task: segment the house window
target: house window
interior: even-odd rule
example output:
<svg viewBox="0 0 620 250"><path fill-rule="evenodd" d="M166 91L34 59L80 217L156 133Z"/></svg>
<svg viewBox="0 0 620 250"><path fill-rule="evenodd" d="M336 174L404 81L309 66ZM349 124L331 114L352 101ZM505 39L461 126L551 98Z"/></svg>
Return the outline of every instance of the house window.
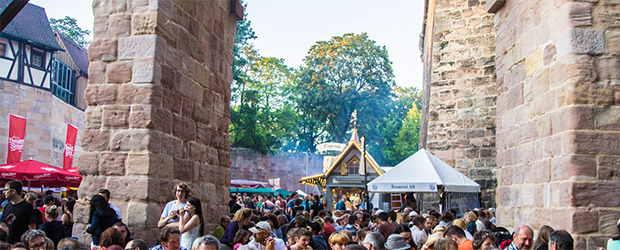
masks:
<svg viewBox="0 0 620 250"><path fill-rule="evenodd" d="M359 174L359 168L360 162L358 158L356 157L355 157L349 161L347 165L349 175L350 174Z"/></svg>
<svg viewBox="0 0 620 250"><path fill-rule="evenodd" d="M41 68L45 68L45 52L34 49L32 49L31 52L31 60L30 64L33 66Z"/></svg>
<svg viewBox="0 0 620 250"><path fill-rule="evenodd" d="M52 79L51 90L53 95L72 105L75 105L75 84L76 78L74 75L76 70L74 70L55 58L52 58L52 70L51 81Z"/></svg>
<svg viewBox="0 0 620 250"><path fill-rule="evenodd" d="M4 43L0 43L0 57L6 57L6 50L7 44Z"/></svg>

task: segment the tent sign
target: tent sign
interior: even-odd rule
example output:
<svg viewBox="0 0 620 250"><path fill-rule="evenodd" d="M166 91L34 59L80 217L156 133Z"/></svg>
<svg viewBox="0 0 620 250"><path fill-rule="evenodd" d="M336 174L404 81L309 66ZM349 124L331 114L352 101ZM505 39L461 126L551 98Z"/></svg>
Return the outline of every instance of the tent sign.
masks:
<svg viewBox="0 0 620 250"><path fill-rule="evenodd" d="M403 192L437 192L437 185L434 183L377 183L370 185L370 191L379 192L396 192L394 193Z"/></svg>

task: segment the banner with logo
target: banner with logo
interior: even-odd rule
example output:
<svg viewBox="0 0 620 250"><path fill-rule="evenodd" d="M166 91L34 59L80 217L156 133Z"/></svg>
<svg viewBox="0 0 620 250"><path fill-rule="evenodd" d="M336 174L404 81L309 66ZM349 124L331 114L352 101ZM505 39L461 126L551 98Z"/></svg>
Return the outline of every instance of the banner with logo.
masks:
<svg viewBox="0 0 620 250"><path fill-rule="evenodd" d="M63 170L67 170L71 168L74 155L74 149L76 140L77 132L77 128L71 125L72 124L67 124L67 130L66 141L64 149L64 155Z"/></svg>
<svg viewBox="0 0 620 250"><path fill-rule="evenodd" d="M25 135L27 119L26 118L10 114L9 119L8 149L7 156L7 164L18 162L20 161L23 148L23 144Z"/></svg>

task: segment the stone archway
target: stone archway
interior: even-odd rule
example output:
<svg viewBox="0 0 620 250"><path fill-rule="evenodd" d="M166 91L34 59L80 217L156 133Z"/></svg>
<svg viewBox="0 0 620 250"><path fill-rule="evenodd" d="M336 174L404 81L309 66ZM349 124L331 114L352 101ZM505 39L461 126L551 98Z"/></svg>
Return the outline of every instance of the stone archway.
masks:
<svg viewBox="0 0 620 250"><path fill-rule="evenodd" d="M83 151L78 160L79 172L85 177L79 189L79 197L92 197L101 187L111 190L111 201L121 209L124 219L136 238L144 239L150 244L155 244L159 231L156 226L165 202L174 199L173 186L180 181L190 183L192 195L201 198L207 231L212 230L219 221L219 217L228 213L228 184L230 180L230 156L228 136L231 71L236 21L243 16L243 9L237 0L189 1L154 0L94 0L93 7L95 17L94 40L89 49L89 82L85 95L88 106L86 110L86 128L81 139ZM76 207L74 234L85 244L90 243L90 235L84 233L88 223L88 203L80 202Z"/></svg>

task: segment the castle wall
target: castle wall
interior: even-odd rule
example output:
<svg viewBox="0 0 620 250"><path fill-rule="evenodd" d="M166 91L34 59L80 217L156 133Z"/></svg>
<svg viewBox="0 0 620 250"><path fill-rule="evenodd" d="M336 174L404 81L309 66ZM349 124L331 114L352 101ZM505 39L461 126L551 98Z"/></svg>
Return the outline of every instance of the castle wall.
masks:
<svg viewBox="0 0 620 250"><path fill-rule="evenodd" d="M89 82L84 94L88 106L85 112L86 128L82 135L83 152L78 159L78 171L84 177L79 189L79 197L92 197L100 187L111 190L111 202L120 208L124 219L136 238L146 240L148 245L154 245L160 230L156 226L165 203L174 199L173 186L182 181L191 185L190 195L201 198L206 232L211 232L219 221L219 217L228 213L228 187L230 179L230 154L228 133L230 113L229 103L230 97L232 53L237 18L242 17L242 9L238 1L219 0L207 1L133 0L95 0L93 4L94 20L94 39L89 48ZM85 245L90 242L90 235L84 233L87 225L88 204L82 202L76 206L76 223L73 231Z"/></svg>
<svg viewBox="0 0 620 250"><path fill-rule="evenodd" d="M531 1L508 1L495 15L497 88L497 162L501 169L498 179L497 199L498 203L498 221L501 226L512 228L522 224L530 224L535 230L544 224L571 232L576 241L575 249L595 249L604 245L609 236L616 235L615 223L620 216L620 111L619 64L620 60L619 23L620 9L614 1L570 1L535 0Z"/></svg>
<svg viewBox="0 0 620 250"><path fill-rule="evenodd" d="M482 188L481 207L494 207L496 182L495 118L496 114L495 105L497 92L495 82L495 36L493 26L493 14L487 13L484 1L458 1L436 0L432 49L432 73L430 81L430 92L427 149L433 154L480 184Z"/></svg>
<svg viewBox="0 0 620 250"><path fill-rule="evenodd" d="M298 190L307 191L315 190L317 188L306 185L300 184L299 180L304 177L323 173L323 159L322 155L302 153L276 152L272 154L265 155L249 149L241 148L231 148L231 179L244 179L265 182L272 178L280 178L280 187L287 190L292 191Z"/></svg>
<svg viewBox="0 0 620 250"><path fill-rule="evenodd" d="M20 84L10 81L0 80L0 125L0 164L6 163L8 129L9 123L9 113L27 118L26 132L21 160L27 160L31 159L62 168L64 147L66 136L67 124L70 123L78 128L78 133L77 138L80 139L84 126L84 112L73 106L68 104L52 95L51 91ZM82 150L79 140L77 140L74 154L75 160ZM77 161L74 160L73 166L77 166Z"/></svg>

